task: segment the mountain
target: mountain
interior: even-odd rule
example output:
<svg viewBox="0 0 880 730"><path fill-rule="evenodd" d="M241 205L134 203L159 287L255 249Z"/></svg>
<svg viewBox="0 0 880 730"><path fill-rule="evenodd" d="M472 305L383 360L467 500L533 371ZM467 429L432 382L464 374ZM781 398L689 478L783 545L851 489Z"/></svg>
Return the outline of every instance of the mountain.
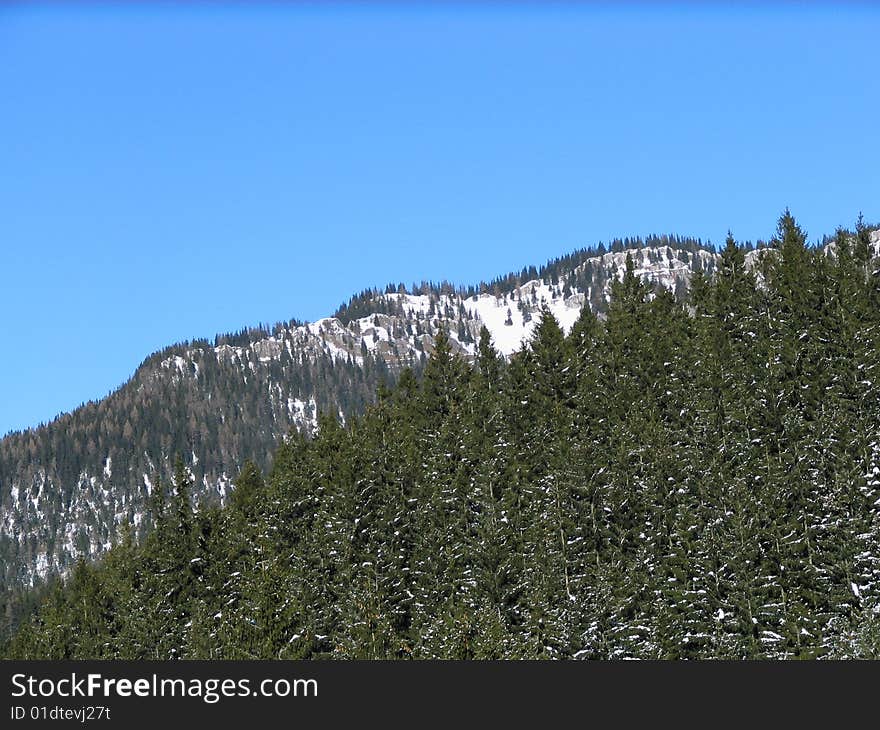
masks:
<svg viewBox="0 0 880 730"><path fill-rule="evenodd" d="M682 297L694 272L712 275L720 255L697 240L656 235L647 239L617 239L607 248L584 249L557 260L466 289L428 283L361 292L330 317L307 324L295 321L173 346L149 357L123 386L101 401L92 402L41 427L11 434L0 442L0 562L9 615L22 592L70 569L79 556L98 557L117 541L127 525L139 536L146 527L144 517L157 481L170 479L174 457L181 456L193 477L195 500L207 504L224 500L241 465L249 459L265 470L280 440L294 428L311 435L322 412L344 419L363 412L380 387L392 384L405 367L420 372L442 326L449 334L451 350L473 360L480 328L486 325L499 352L510 356L532 334L540 309L546 305L567 332L586 303L600 317L607 310L612 282L621 278L629 255L638 278Z"/></svg>
<svg viewBox="0 0 880 730"><path fill-rule="evenodd" d="M80 561L6 646L7 656L23 658L772 658L877 657L880 653L880 301L876 235L840 233L823 248L807 247L802 230L786 210L770 250L744 252L731 238L715 260L715 275L690 274L690 290L683 301L643 280L656 277L670 286L689 269L675 265L676 255L624 255L624 276L612 284L611 302L600 319L584 306L566 334L557 317L571 317L572 283L582 263L537 273L542 286L517 280L507 294L463 292L457 339L438 329L419 379L406 370L360 415L323 414L312 437L294 433L279 444L268 470L243 462L224 506L193 505L193 470L178 458L171 489L155 489L145 519L151 530L139 541L124 538L96 563ZM419 291L358 296L323 326L340 349L357 322L366 327L361 306L385 310L373 315L375 357L393 356L393 317L418 323ZM546 287L545 301L532 316L528 341L507 359L497 354L488 329L481 329L473 363L465 324L470 305L497 328L516 328L513 312ZM199 377L182 354L165 359L168 372ZM590 287L576 290L590 304Z"/></svg>
<svg viewBox="0 0 880 730"><path fill-rule="evenodd" d="M440 325L448 328L454 349L472 358L480 326L486 323L502 353L509 354L530 334L540 304L546 301L566 328L573 322L586 300L599 313L607 306L610 281L622 273L627 252L631 252L643 277L680 293L692 270L711 271L716 255L695 240L670 237L616 240L610 247L582 251L463 291L446 284L368 290L352 298L331 317L305 324L296 321L219 336L213 340L176 344L148 357L127 383L101 401L89 403L40 427L9 435L0 441L0 551L3 585L31 584L55 572L68 570L78 555L96 556L108 548L124 525L140 526L144 507L157 478L170 478L172 460L180 453L194 474L198 499L223 499L240 464L248 458L265 467L279 439L295 427L310 433L321 410L340 416L362 412L381 384L390 384L404 367L420 370Z"/></svg>

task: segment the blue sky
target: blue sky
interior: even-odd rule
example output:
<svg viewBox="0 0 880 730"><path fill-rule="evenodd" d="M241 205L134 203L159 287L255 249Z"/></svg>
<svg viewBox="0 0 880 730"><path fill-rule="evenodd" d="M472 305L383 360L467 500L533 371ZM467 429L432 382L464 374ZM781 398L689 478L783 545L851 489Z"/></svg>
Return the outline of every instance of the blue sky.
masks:
<svg viewBox="0 0 880 730"><path fill-rule="evenodd" d="M0 433L37 424L121 385L149 353L172 342L289 318L317 319L364 286L429 279L471 283L617 236L671 231L721 242L728 227L742 240L770 236L780 211L787 205L813 237L852 223L860 210L872 221L880 219L880 53L876 50L880 13L866 5L712 7L568 5L331 5L83 4L4 5L0 12Z"/></svg>

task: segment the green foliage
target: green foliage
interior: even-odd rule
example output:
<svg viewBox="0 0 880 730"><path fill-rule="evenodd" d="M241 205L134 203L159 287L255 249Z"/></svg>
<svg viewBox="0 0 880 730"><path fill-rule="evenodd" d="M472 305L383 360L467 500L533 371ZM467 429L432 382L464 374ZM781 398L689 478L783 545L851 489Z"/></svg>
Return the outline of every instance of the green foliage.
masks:
<svg viewBox="0 0 880 730"><path fill-rule="evenodd" d="M756 272L746 265L746 251L729 235L715 272L696 275L689 299L650 290L629 260L602 320L587 305L567 336L546 307L526 348L504 362L483 330L473 367L456 355L442 330L420 380L408 370L361 415L342 425L334 415L323 415L313 439L292 432L279 447L269 470L247 461L224 508L193 504L191 475L179 461L170 495L158 483L153 492L151 530L139 545L129 535L97 565L79 564L8 644L9 657L190 658L765 658L876 657L880 651L880 437L880 310L866 241L840 230L829 256L806 247L806 235L786 210L771 248L759 252Z"/></svg>

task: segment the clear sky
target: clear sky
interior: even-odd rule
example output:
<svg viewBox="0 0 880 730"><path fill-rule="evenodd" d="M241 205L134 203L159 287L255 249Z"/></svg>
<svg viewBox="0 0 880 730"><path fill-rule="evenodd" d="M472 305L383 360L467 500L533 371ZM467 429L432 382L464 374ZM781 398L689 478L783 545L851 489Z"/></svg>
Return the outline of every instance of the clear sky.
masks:
<svg viewBox="0 0 880 730"><path fill-rule="evenodd" d="M871 222L880 219L880 12L867 5L709 7L570 4L409 5L163 4L3 4L0 17L0 433L37 424L121 385L148 354L172 342L294 317L313 320L329 314L354 291L391 282L442 278L467 285L617 236L673 231L721 243L728 227L741 239L768 238L786 205L813 237L853 223L860 209Z"/></svg>

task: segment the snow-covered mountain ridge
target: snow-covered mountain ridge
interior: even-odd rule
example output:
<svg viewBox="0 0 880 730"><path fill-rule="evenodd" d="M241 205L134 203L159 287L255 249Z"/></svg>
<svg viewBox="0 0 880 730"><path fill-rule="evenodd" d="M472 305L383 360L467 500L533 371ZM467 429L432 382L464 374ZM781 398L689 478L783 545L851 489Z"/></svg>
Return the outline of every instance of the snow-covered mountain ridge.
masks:
<svg viewBox="0 0 880 730"><path fill-rule="evenodd" d="M496 350L507 356L520 349L530 336L541 308L546 305L566 331L573 325L587 300L600 313L610 300L611 280L622 278L628 255L633 258L636 275L650 283L672 291L685 287L693 271L713 272L718 255L705 249L692 252L666 247L631 249L601 255L552 280L546 279L531 280L502 295L483 293L468 297L446 294L424 295L394 292L376 295L377 312L345 323L336 317L328 317L300 326L290 327L244 346L221 345L214 349L224 358L240 363L248 360L247 350L263 363L278 357L282 351L314 357L321 355L362 365L366 354L382 359L390 368L412 365L432 350L434 337L441 326L447 328L455 349L465 356L474 356L480 328L485 325L491 334ZM203 348L195 348L183 356L176 355L162 361L162 367L197 377L198 369L188 362L191 355L203 353Z"/></svg>

